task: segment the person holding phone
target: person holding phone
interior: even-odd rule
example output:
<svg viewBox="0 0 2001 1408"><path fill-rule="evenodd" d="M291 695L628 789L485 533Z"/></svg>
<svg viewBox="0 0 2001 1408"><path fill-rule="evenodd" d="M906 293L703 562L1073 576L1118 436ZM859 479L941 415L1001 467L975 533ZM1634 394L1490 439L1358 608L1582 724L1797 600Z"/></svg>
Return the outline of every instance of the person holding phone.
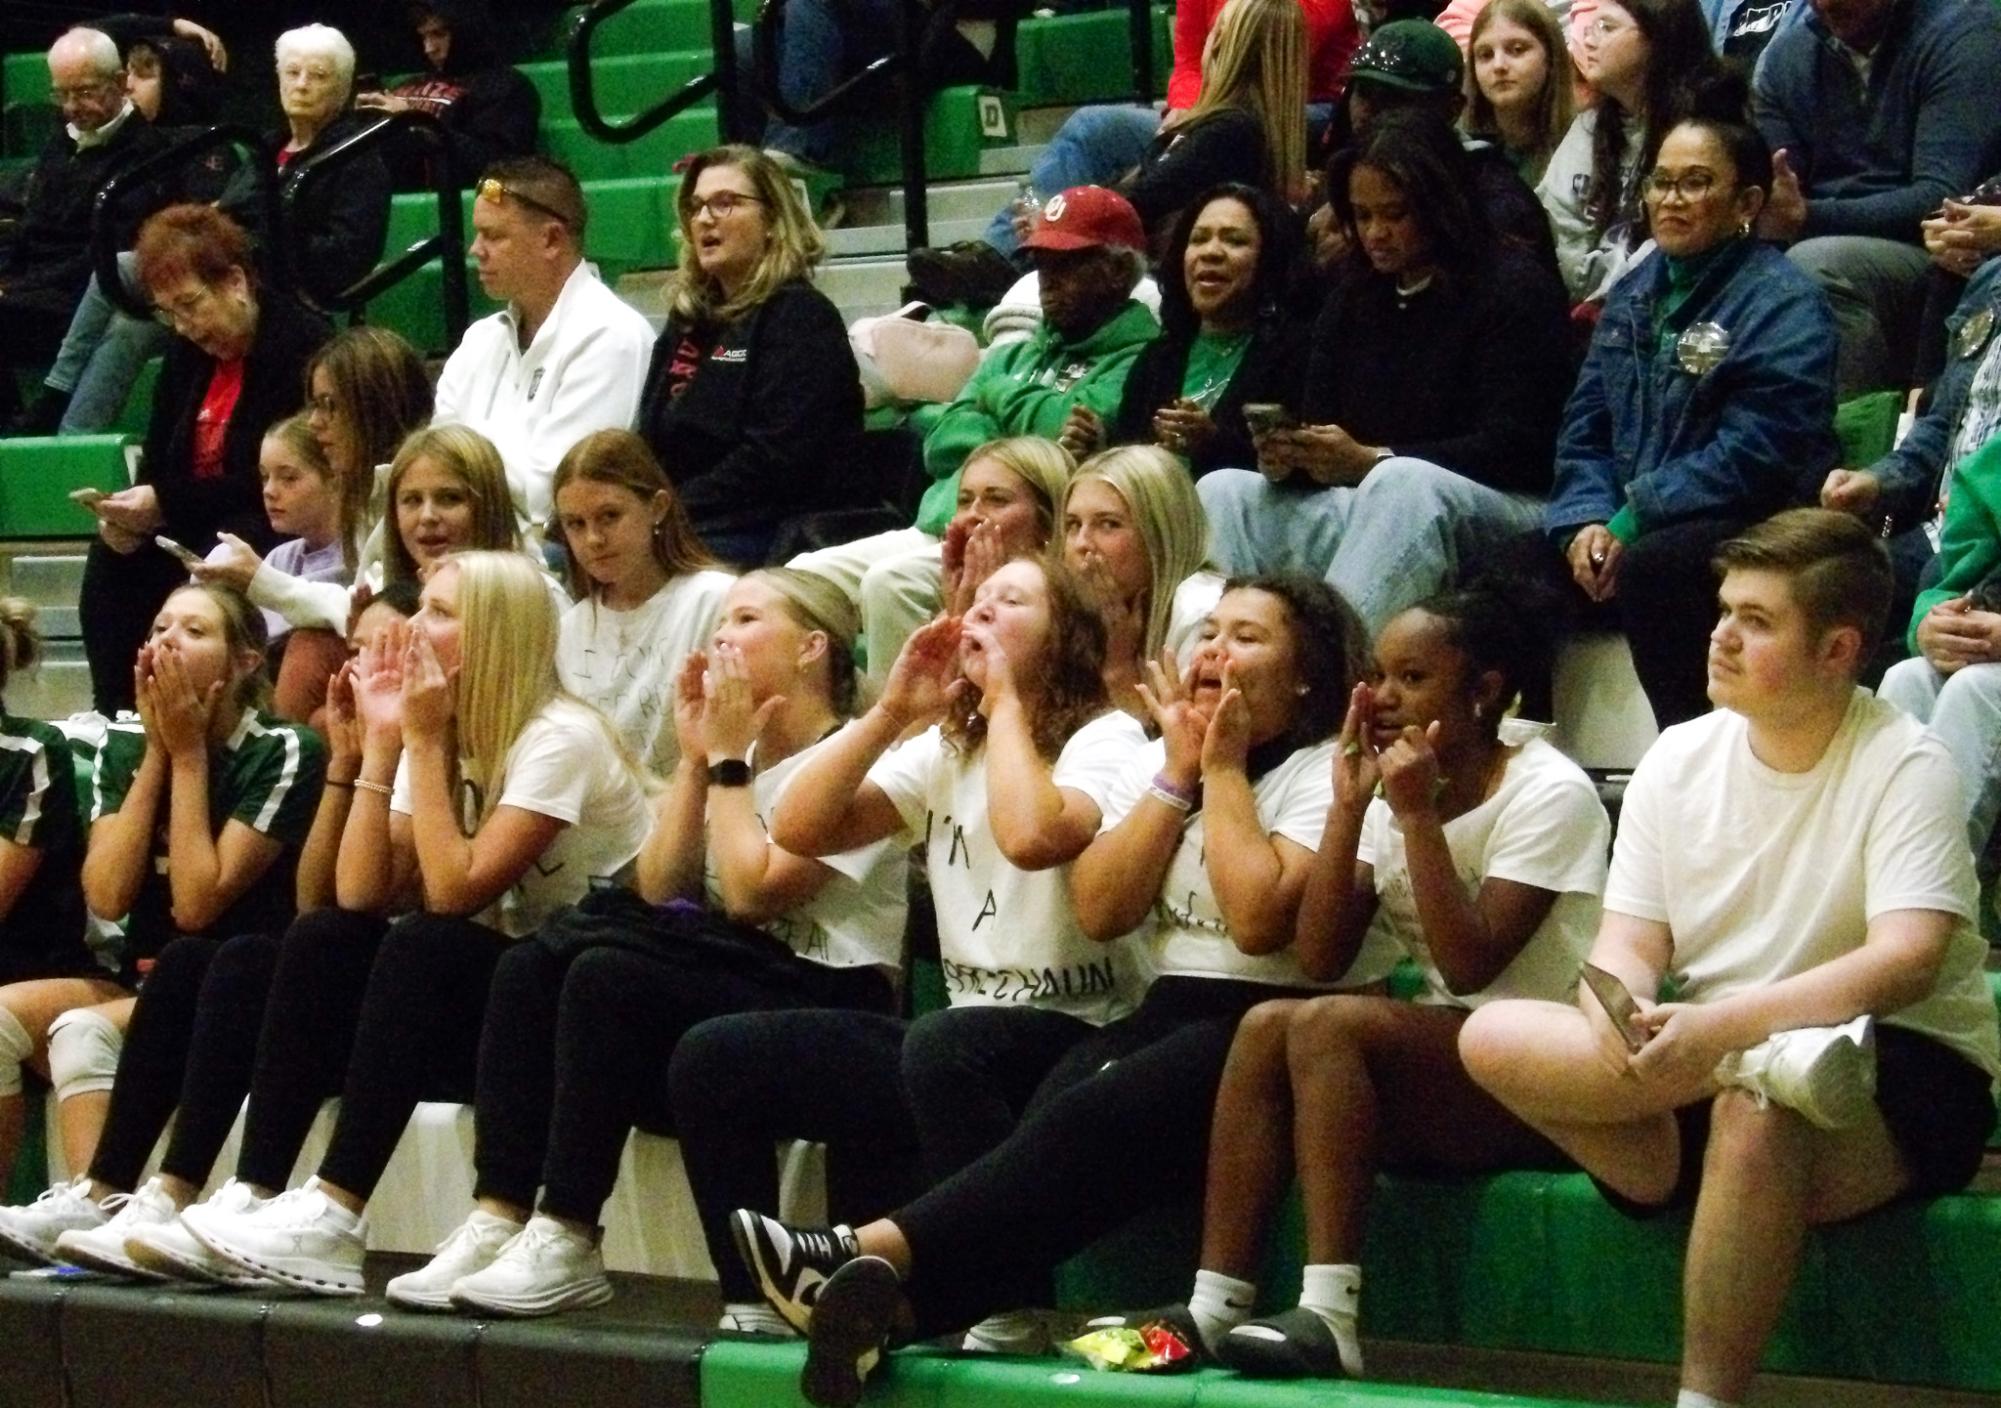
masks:
<svg viewBox="0 0 2001 1408"><path fill-rule="evenodd" d="M1885 625L1892 573L1880 540L1852 515L1796 508L1759 523L1718 547L1720 615L1708 641L1709 714L1667 729L1637 767L1625 798L1592 961L1632 992L1645 1042L1632 1053L1596 999L1492 1002L1467 1018L1458 1047L1472 1078L1582 1165L1617 1209L1639 1218L1693 1206L1686 1276L1680 1408L1728 1408L1741 1402L1785 1301L1808 1227L1844 1221L1899 1199L1932 1197L1962 1188L1979 1168L1996 1113L1991 1088L2001 1062L1957 771L1944 744L1856 682ZM1674 1001L1654 1000L1672 974ZM1873 1099L1861 1073L1874 1060Z"/></svg>

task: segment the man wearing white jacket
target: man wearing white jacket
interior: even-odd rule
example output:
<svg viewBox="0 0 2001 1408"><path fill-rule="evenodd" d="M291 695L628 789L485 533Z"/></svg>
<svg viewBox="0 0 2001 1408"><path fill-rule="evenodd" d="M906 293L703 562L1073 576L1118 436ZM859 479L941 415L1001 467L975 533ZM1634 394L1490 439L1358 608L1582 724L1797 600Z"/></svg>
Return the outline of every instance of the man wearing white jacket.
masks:
<svg viewBox="0 0 2001 1408"><path fill-rule="evenodd" d="M477 430L495 443L505 463L511 498L525 531L538 534L551 515L553 474L562 456L585 434L603 428L629 429L636 414L654 337L646 319L612 293L582 256L586 213L581 187L565 166L533 155L495 162L475 186L472 252L482 289L509 306L471 326L444 368L436 390L435 424L460 424Z"/></svg>

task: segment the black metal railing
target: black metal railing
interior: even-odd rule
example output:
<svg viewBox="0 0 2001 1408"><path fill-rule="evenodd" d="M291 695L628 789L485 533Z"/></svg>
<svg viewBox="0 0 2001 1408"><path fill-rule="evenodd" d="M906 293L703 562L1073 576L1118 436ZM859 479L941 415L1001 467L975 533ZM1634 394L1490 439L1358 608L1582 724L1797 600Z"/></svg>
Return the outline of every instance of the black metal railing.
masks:
<svg viewBox="0 0 2001 1408"><path fill-rule="evenodd" d="M1154 101L1156 75L1154 60L1154 13L1153 0L1127 0L1130 50L1134 101L1147 105Z"/></svg>
<svg viewBox="0 0 2001 1408"><path fill-rule="evenodd" d="M152 318L154 310L150 301L127 289L118 258L129 246L133 233L124 217L127 194L185 165L208 151L223 148L248 148L250 178L255 184L259 214L266 232L280 229L280 205L274 149L265 136L246 126L226 124L209 127L114 174L100 187L92 207L91 253L93 269L103 294L121 310L137 318ZM279 282L289 288L286 272L278 271Z"/></svg>
<svg viewBox="0 0 2001 1408"><path fill-rule="evenodd" d="M436 118L425 112L411 111L384 116L344 140L297 163L288 172L282 193L283 229L298 229L310 194L351 162L367 157L409 134L430 148L429 168L438 207L438 230L382 264L346 288L330 295L317 290L301 265L303 241L293 239L278 240L273 262L283 269L286 283L309 303L325 312L357 312L371 299L413 275L435 257L440 264L447 344L456 348L469 322L469 293L466 273L463 196L452 162L448 135Z"/></svg>
<svg viewBox="0 0 2001 1408"><path fill-rule="evenodd" d="M598 103L592 67L592 40L599 26L627 8L636 0L597 0L578 14L572 24L566 47L571 106L581 128L596 139L617 145L637 140L712 93L717 100L718 130L727 141L745 133L737 89L734 15L731 0L710 0L711 71L692 77L650 109L617 123L605 117Z"/></svg>

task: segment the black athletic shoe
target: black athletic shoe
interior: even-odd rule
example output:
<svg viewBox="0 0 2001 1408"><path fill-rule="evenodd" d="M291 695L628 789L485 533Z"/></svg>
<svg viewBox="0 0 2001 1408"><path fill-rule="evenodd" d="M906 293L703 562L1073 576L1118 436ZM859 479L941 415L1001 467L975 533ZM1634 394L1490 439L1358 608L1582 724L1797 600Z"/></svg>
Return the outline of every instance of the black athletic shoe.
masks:
<svg viewBox="0 0 2001 1408"><path fill-rule="evenodd" d="M897 1272L885 1259L865 1255L843 1265L821 1286L808 1337L808 1349L801 1379L801 1392L808 1402L823 1408L850 1408L860 1400L867 1377L876 1368L893 1335L908 1335L911 1315Z"/></svg>
<svg viewBox="0 0 2001 1408"><path fill-rule="evenodd" d="M822 1229L799 1228L743 1208L731 1215L731 1228L738 1252L769 1304L800 1333L807 1333L823 1286L838 1270L861 1254L851 1229L845 1226Z"/></svg>
<svg viewBox="0 0 2001 1408"><path fill-rule="evenodd" d="M1275 1378L1346 1377L1336 1337L1317 1313L1300 1305L1273 1316L1249 1321L1232 1328L1217 1344L1217 1357L1229 1367L1250 1376Z"/></svg>
<svg viewBox="0 0 2001 1408"><path fill-rule="evenodd" d="M1163 1326L1170 1330L1188 1346L1191 1355L1173 1367L1176 1371L1191 1370L1214 1362L1192 1312L1187 1305L1177 1303L1135 1312L1116 1313L1097 1316L1085 1322L1085 1331L1127 1328L1142 1330L1155 1325Z"/></svg>

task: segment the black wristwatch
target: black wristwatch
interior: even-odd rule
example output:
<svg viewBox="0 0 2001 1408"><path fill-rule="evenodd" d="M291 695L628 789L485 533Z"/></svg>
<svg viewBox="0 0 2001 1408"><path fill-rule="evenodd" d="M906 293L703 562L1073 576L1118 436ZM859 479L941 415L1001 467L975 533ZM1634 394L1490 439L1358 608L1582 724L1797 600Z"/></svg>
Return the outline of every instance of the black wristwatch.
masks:
<svg viewBox="0 0 2001 1408"><path fill-rule="evenodd" d="M707 770L707 778L710 786L737 787L748 786L752 779L752 772L748 761L743 759L726 759L710 764Z"/></svg>

